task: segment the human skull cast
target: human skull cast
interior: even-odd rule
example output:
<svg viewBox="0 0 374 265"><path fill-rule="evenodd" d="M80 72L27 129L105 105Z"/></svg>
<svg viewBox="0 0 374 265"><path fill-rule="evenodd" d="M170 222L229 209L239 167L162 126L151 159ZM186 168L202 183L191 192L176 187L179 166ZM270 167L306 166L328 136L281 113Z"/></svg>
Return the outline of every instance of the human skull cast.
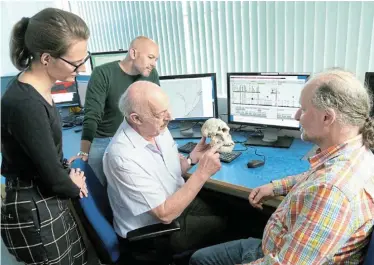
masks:
<svg viewBox="0 0 374 265"><path fill-rule="evenodd" d="M230 133L230 129L226 123L220 119L212 118L206 121L203 125L201 129L202 134L204 137L211 138L210 145L213 146L220 144L224 144L218 149L218 152L222 153L223 152L232 152L232 151L234 147L234 143L232 140Z"/></svg>

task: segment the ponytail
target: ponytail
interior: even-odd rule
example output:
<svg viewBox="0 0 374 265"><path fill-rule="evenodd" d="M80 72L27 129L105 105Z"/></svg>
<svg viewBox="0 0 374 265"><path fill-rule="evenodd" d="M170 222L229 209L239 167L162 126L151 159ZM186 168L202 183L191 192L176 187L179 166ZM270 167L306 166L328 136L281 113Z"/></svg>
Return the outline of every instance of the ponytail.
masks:
<svg viewBox="0 0 374 265"><path fill-rule="evenodd" d="M31 53L26 46L25 39L27 28L29 24L30 18L24 17L19 21L15 25L12 31L10 41L10 54L11 60L13 64L17 69L21 71L25 69L30 65L31 59Z"/></svg>

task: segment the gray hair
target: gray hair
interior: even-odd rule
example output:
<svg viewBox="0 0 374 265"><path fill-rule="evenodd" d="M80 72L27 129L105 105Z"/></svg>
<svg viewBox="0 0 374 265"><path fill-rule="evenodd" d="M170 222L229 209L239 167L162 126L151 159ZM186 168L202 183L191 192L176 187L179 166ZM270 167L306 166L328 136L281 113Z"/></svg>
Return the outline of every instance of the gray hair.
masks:
<svg viewBox="0 0 374 265"><path fill-rule="evenodd" d="M134 92L130 97L129 89L127 89L121 96L118 103L118 107L120 111L125 118L129 118L132 113L136 112L136 113L144 115L146 111L146 106L143 106L141 100L142 97L139 95L134 95ZM140 93L142 92L140 91L135 91L135 94Z"/></svg>
<svg viewBox="0 0 374 265"><path fill-rule="evenodd" d="M319 85L312 99L312 104L319 109L324 110L330 108L335 110L337 114L337 120L339 123L353 126L358 126L363 136L364 145L370 148L374 148L374 134L373 121L370 115L372 104L371 96L367 88L357 79L355 75L347 71L340 69L332 69L319 74L312 78L313 80L318 79Z"/></svg>
<svg viewBox="0 0 374 265"><path fill-rule="evenodd" d="M132 112L133 107L131 106L131 102L129 99L128 94L128 90L126 90L121 96L118 103L118 107L122 115L126 118L130 117L129 116Z"/></svg>

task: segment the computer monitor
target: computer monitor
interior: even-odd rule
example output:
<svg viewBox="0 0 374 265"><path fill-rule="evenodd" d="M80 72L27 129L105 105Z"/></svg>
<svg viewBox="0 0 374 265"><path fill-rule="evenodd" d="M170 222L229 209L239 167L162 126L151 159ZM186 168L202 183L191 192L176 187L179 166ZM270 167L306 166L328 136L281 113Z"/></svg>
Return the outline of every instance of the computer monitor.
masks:
<svg viewBox="0 0 374 265"><path fill-rule="evenodd" d="M299 122L294 119L296 113L300 106L299 101L301 92L310 75L306 73L227 73L227 79L228 111L228 122L234 124L251 125L263 127L263 138L253 137L249 137L246 144L251 145L289 148L294 138L290 137L279 137L278 134L279 129L284 129L299 130Z"/></svg>
<svg viewBox="0 0 374 265"><path fill-rule="evenodd" d="M374 72L366 72L365 77L365 83L369 90L372 102L372 105L371 116L374 117Z"/></svg>
<svg viewBox="0 0 374 265"><path fill-rule="evenodd" d="M200 126L195 126L200 121L205 121L210 118L217 117L217 112L218 108L217 101L216 74L214 73L208 73L206 74L176 75L170 76L160 76L160 82L161 88L165 91L169 98L170 102L172 118L179 124L179 129L171 129L170 131L175 139L182 138L201 138Z"/></svg>
<svg viewBox="0 0 374 265"><path fill-rule="evenodd" d="M51 92L53 100L56 105L56 107L75 107L80 105L80 101L79 96L77 89L77 83L74 81L57 81L53 87L52 86Z"/></svg>
<svg viewBox="0 0 374 265"><path fill-rule="evenodd" d="M123 60L125 58L128 51L126 50L120 50L118 51L113 51L103 52L91 53L90 62L92 71L95 67L96 67L106 63Z"/></svg>
<svg viewBox="0 0 374 265"><path fill-rule="evenodd" d="M90 76L86 75L80 75L82 76L77 76L76 80L78 93L79 95L80 103L80 107L83 108L84 108L85 102L86 93Z"/></svg>

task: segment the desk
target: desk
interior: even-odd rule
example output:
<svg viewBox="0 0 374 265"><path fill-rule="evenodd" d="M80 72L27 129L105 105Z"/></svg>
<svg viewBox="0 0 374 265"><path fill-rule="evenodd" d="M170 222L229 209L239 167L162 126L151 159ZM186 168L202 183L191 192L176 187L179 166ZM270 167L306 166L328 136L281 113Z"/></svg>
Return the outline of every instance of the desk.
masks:
<svg viewBox="0 0 374 265"><path fill-rule="evenodd" d="M247 200L251 189L269 183L271 180L280 179L287 176L301 173L309 169L309 162L302 158L312 149L313 144L304 142L299 139L295 139L291 147L287 149L283 148L255 147L259 154L265 155L266 159L265 165L261 167L252 169L247 168L246 165L249 160L262 158L255 155L255 149L250 147L238 158L228 164L222 162L222 168L205 184L205 188L242 198ZM64 155L67 159L79 152L81 132L77 133L73 131L80 128L78 127L71 129L65 129L63 132L63 139ZM266 204L273 207L277 207L282 198L278 197L273 200L266 201ZM247 140L241 133L233 133L233 140L241 142ZM178 139L176 144L182 145L190 141L198 142L198 139ZM245 147L237 143L234 150L243 150ZM195 165L188 173L193 173L196 169Z"/></svg>
<svg viewBox="0 0 374 265"><path fill-rule="evenodd" d="M303 157L313 148L313 144L304 142L299 139L294 139L292 146L288 148L250 147L242 153L242 155L230 163L222 163L222 168L205 184L205 188L242 198L247 200L251 189L265 184L270 183L270 181L301 173L309 169L309 162ZM246 164L250 160L263 158L255 155L255 148L258 153L266 156L266 162L264 166L257 168L247 168ZM282 197L277 197L272 200L267 201L265 204L273 207L277 207L282 199ZM237 133L232 133L233 140L239 142L246 141L245 137ZM177 140L178 145L182 145L190 141L197 142L200 140L182 139L184 140ZM246 147L237 143L234 150L242 150ZM188 173L192 173L196 170L197 166L194 166Z"/></svg>

